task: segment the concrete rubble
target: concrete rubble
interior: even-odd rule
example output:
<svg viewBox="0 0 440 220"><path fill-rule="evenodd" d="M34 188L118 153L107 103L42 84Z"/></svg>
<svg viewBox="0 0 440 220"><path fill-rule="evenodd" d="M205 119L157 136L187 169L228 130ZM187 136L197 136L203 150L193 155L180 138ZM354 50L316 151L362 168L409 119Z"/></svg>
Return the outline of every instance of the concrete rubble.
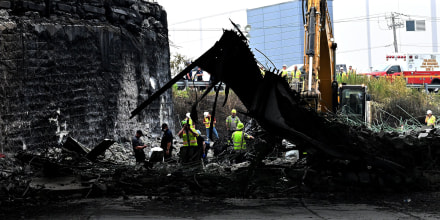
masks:
<svg viewBox="0 0 440 220"><path fill-rule="evenodd" d="M8 79L1 89L9 96L0 96L0 100L10 105L2 109L0 142L15 150L0 158L0 204L1 208L36 206L76 198L104 197L129 199L139 195L158 198L172 198L190 196L257 198L292 197L312 192L379 191L440 190L440 133L438 128L420 131L371 133L365 126L349 127L335 116L321 115L305 107L298 94L291 91L287 84L274 73L268 72L263 80L244 38L233 31L226 31L224 36L211 50L193 63L214 74L237 94L250 111L246 113L258 122L247 128L256 140L248 140L247 151L235 152L224 139L215 140L206 159L182 165L178 161L179 149L182 145L181 139L175 139L172 159L165 162L160 161L159 125L172 115L170 93L166 91L181 75L166 83L168 78L156 74L168 72L169 60L165 13L158 4L132 0L89 1L1 1L0 44L6 48L12 47L7 59L2 59L2 78ZM148 135L142 139L149 146L145 151L151 160L149 166L136 166L130 139L134 127L142 127ZM219 60L223 66L237 66L243 79L256 87L251 89L234 83L238 79L217 70ZM78 52L58 59L49 58L55 47L49 39L58 39L57 43ZM91 48L100 48L89 52L101 55L92 59L78 51L87 39L94 43ZM37 75L33 78L19 70L23 65ZM15 55L29 59L27 63L13 62ZM163 93L168 94L159 102L153 100ZM137 118L129 121L129 110L139 106L130 115ZM40 54L46 58L38 57L43 63L30 59ZM235 51L234 56L219 53L224 51ZM145 63L138 63L138 57L148 58ZM63 95L56 96L61 88L67 88ZM71 72L63 72L65 66L72 67ZM150 51L158 55L164 53L162 57L150 56ZM148 76L139 81L139 76ZM121 51L123 55L114 57ZM17 111L22 106L25 111ZM142 112L150 104L150 108Z"/></svg>

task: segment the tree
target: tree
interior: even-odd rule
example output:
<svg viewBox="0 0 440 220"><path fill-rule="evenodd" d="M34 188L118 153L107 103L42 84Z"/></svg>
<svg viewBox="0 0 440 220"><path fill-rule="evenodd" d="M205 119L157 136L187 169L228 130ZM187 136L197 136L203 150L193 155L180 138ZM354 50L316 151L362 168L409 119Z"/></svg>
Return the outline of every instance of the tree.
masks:
<svg viewBox="0 0 440 220"><path fill-rule="evenodd" d="M186 67L188 62L190 62L190 59L184 55L177 53L175 54L173 54L171 59L170 61L170 65L171 73L172 77L173 77L179 73Z"/></svg>

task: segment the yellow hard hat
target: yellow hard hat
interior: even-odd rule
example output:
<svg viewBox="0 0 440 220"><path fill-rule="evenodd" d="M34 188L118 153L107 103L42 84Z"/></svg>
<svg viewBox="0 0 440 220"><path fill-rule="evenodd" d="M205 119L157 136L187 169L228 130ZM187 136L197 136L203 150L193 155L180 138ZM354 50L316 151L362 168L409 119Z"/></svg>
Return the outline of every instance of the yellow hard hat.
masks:
<svg viewBox="0 0 440 220"><path fill-rule="evenodd" d="M237 129L240 130L244 128L244 124L240 122L240 123L237 124Z"/></svg>
<svg viewBox="0 0 440 220"><path fill-rule="evenodd" d="M231 113L236 113L236 110L234 109L232 109Z"/></svg>

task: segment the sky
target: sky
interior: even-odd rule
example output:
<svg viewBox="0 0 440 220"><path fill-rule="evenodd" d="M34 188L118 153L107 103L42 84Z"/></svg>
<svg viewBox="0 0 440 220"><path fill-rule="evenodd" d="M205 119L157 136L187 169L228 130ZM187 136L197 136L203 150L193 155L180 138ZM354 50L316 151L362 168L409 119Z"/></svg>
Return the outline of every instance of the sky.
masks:
<svg viewBox="0 0 440 220"><path fill-rule="evenodd" d="M234 29L229 20L230 19L242 27L246 26L247 20L246 9L250 9L286 2L286 0L224 0L220 1L208 0L156 0L167 11L168 20L169 37L171 42L170 47L171 53L179 53L185 55L189 58L195 59L201 55L215 43L222 36L222 29ZM199 34L199 29L205 30Z"/></svg>
<svg viewBox="0 0 440 220"><path fill-rule="evenodd" d="M338 44L337 53L337 63L351 65L356 69L367 70L384 64L386 55L394 52L393 41L393 31L389 28L391 12L401 13L400 20L404 25L406 20L426 20L426 32L406 32L405 27L397 28L397 36L399 47L399 52L433 52L432 44L437 46L439 25L440 5L440 0L333 0L333 25L335 40ZM233 29L229 18L243 27L247 24L246 9L250 9L287 2L287 0L185 0L156 0L167 11L171 54L179 53L193 60L197 58L213 46L222 34L222 29ZM435 6L436 10L432 11L432 6ZM437 29L437 35L432 32ZM369 3L369 8L365 7ZM439 11L437 16L435 11Z"/></svg>

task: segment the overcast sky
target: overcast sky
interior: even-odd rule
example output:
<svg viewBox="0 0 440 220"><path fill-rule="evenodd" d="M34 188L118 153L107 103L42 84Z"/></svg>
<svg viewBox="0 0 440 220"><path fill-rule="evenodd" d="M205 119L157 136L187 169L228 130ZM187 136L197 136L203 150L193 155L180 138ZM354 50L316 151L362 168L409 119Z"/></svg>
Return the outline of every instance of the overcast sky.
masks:
<svg viewBox="0 0 440 220"><path fill-rule="evenodd" d="M406 32L404 27L398 28L397 35L400 52L432 52L432 45L437 45L436 38L432 31L435 25L439 31L440 27L435 22L440 19L440 0L333 0L334 30L335 38L338 45L337 53L338 63L342 63L363 69L384 64L386 54L394 52L393 41L393 32L389 29L391 12L397 12L402 14L399 21L404 24L405 20L421 19L426 21L426 31L420 32ZM213 46L222 34L222 29L234 29L228 20L230 19L244 27L247 23L246 9L250 9L287 2L287 0L167 0L156 0L167 11L170 46L171 53L179 53L193 59L197 58ZM367 2L369 2L369 10L367 14ZM433 5L437 10L431 10ZM438 10L438 15L432 14ZM370 25L370 31L366 28ZM367 54L370 48L371 54Z"/></svg>
<svg viewBox="0 0 440 220"><path fill-rule="evenodd" d="M285 2L288 0L224 0L220 1L206 0L156 0L167 11L168 20L169 38L171 42L170 48L172 53L179 53L185 55L190 58L194 59L198 57L211 47L222 36L222 29L233 29L229 19L243 27L247 25L247 18L246 9L251 9ZM199 32L200 28L204 31Z"/></svg>
<svg viewBox="0 0 440 220"><path fill-rule="evenodd" d="M194 19L204 17L240 10L250 9L255 8L286 2L288 0L220 0L157 0L158 3L164 7L167 12L168 16L168 22L169 26L180 22Z"/></svg>

